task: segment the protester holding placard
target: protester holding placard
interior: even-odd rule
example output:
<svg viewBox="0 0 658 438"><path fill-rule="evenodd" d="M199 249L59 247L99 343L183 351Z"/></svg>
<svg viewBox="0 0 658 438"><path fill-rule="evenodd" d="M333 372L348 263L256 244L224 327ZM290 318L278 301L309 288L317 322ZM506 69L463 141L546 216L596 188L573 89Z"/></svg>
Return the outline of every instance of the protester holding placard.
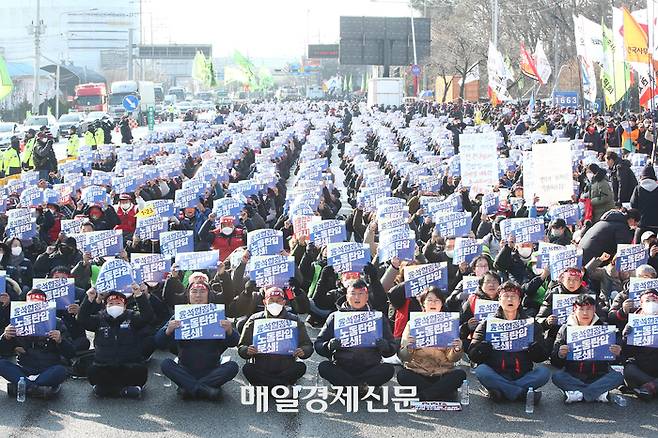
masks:
<svg viewBox="0 0 658 438"><path fill-rule="evenodd" d="M66 368L61 364L63 358L69 359L75 356L75 350L68 337L65 326L61 321L51 321L54 329L49 331L43 336L17 336L17 328L13 325L7 325L0 339L0 351L10 351L16 355L16 364L6 359L0 361L0 375L8 381L7 391L10 396L15 397L19 379L25 378L27 385L27 394L31 396L50 398L58 394L67 375ZM34 289L26 297L27 303L45 303L47 299L46 294L40 290ZM36 379L31 379L27 376L37 376Z"/></svg>
<svg viewBox="0 0 658 438"><path fill-rule="evenodd" d="M524 283L535 276L531 264L533 249L533 242L516 242L514 237L510 236L505 245L501 248L494 261L494 267L499 271L508 273L510 279L515 281L520 284Z"/></svg>
<svg viewBox="0 0 658 438"><path fill-rule="evenodd" d="M608 314L608 318L607 320L609 324L615 324L619 330L623 330L628 320L628 315L632 313L636 310L636 304L632 298L630 292L631 285L629 280L613 299ZM652 266L648 265L639 265L635 272L635 277L641 281L644 280L653 280L658 279L658 274Z"/></svg>
<svg viewBox="0 0 658 438"><path fill-rule="evenodd" d="M126 309L127 299L123 293L112 291L105 296L105 308L97 313L91 313L102 300L94 287L87 291L87 297L82 303L78 316L81 325L87 330L95 333L94 340L95 355L93 363L88 369L88 379L93 388L93 393L99 397L110 397L117 396L140 399L148 374L147 368L143 363L142 345L139 330L147 325L153 317L153 311L148 299L137 284L132 286L132 293L139 307L139 312Z"/></svg>
<svg viewBox="0 0 658 438"><path fill-rule="evenodd" d="M623 332L624 340L624 355L627 360L624 367L624 379L627 385L642 399L649 400L658 396L658 293L654 288L643 292L640 297L640 309L631 315L631 319Z"/></svg>
<svg viewBox="0 0 658 438"><path fill-rule="evenodd" d="M402 337L401 347L398 354L403 364L403 369L398 371L397 378L399 384L405 386L415 386L420 400L454 400L458 389L467 376L463 370L455 367L455 363L459 361L463 355L462 342L457 336L457 331L448 346L421 346L416 343L418 335L417 331L412 328L414 322L410 321L406 324ZM422 307L422 311L430 315L439 313L449 315L444 308L444 299L439 289L435 287L428 287L417 298ZM423 332L427 334L438 332L437 328L450 324L447 319L448 324L442 322L438 325L423 326ZM458 321L455 319L455 329Z"/></svg>
<svg viewBox="0 0 658 438"><path fill-rule="evenodd" d="M244 326L240 338L238 349L238 354L247 361L241 370L246 378L253 386L266 386L270 388L279 385L292 385L300 379L306 372L306 365L297 359L306 360L313 354L313 346L307 332L305 324L294 315L290 314L285 308L286 298L283 290L277 287L270 287L265 292L264 304L266 310L251 315ZM297 347L289 354L260 353L258 349L254 344L254 330L255 322L262 319L276 319L296 322L297 340Z"/></svg>
<svg viewBox="0 0 658 438"><path fill-rule="evenodd" d="M614 261L610 262L613 259L609 253L604 253L599 256L591 259L584 269L589 281L597 282L599 286L600 295L607 300L609 300L613 291L622 291L624 287L628 287L627 283L630 276L630 272L617 272ZM606 265L601 267L604 263Z"/></svg>
<svg viewBox="0 0 658 438"><path fill-rule="evenodd" d="M538 323L533 323L533 337L526 350L512 351L496 350L486 339L488 320L480 322L474 334L468 353L472 361L479 364L475 370L475 374L487 391L487 395L494 401L511 400L525 400L529 387L533 388L534 405L539 402L542 393L538 389L547 383L550 377L550 371L544 367L534 367L533 363L541 363L548 358L549 352L543 341L541 328ZM525 320L527 316L520 307L522 291L519 285L513 282L504 282L499 289L499 308L494 317L508 321Z"/></svg>
<svg viewBox="0 0 658 438"><path fill-rule="evenodd" d="M176 330L181 328L182 324L174 315L156 334L156 343L159 348L164 349L175 344L177 348L178 362L168 358L161 362L162 373L178 385L178 392L183 399L202 398L213 400L218 400L222 398L221 386L235 377L240 369L235 361L229 361L225 363L220 362L221 356L227 348L237 346L239 341L239 333L233 329L230 321L226 320L217 321L213 319L210 323L220 325L225 332L225 339L195 339L174 341L174 335ZM188 290L189 298L189 304L201 306L209 304L210 286L207 282L194 282ZM193 323L202 326L206 325L203 320L211 320L213 315L204 314ZM185 323L192 324L191 320Z"/></svg>
<svg viewBox="0 0 658 438"><path fill-rule="evenodd" d="M200 202L198 206L185 208L177 224L172 225L172 230L187 231L193 231L194 243L194 251L205 251L209 250L215 237L213 233L211 232L216 216L210 209L206 209Z"/></svg>
<svg viewBox="0 0 658 438"><path fill-rule="evenodd" d="M135 231L137 219L135 215L139 212L137 206L133 203L133 199L131 195L127 193L123 193L119 195L119 203L116 212L119 222L114 228L116 230L120 230L124 233L124 238L128 239Z"/></svg>
<svg viewBox="0 0 658 438"><path fill-rule="evenodd" d="M551 362L556 368L565 368L554 373L552 379L553 383L564 392L566 404L584 401L593 402L591 401L608 402L608 391L616 388L624 382L622 374L610 368L610 361L597 359L595 352L592 359L570 358L568 354L577 345L585 351L585 345L579 344L568 345L568 332L570 327L603 326L604 324L596 314L596 300L589 295L579 295L573 306L573 311L563 326L558 331L551 356ZM589 348L594 349L596 345L606 345L615 358L621 354L621 347L615 343L608 345L606 336L591 339L587 339ZM582 357L591 357L587 354L583 353Z"/></svg>
<svg viewBox="0 0 658 438"><path fill-rule="evenodd" d="M464 273L466 274L455 287L454 289L447 299L445 304L449 311L460 311L462 306L463 301L467 299L469 295L475 292L479 286L479 281L476 283L477 287L473 290L469 290L468 287L472 282L463 280L469 276L473 276L477 280L481 279L486 272L493 270L493 262L487 255L479 255L472 260L467 271Z"/></svg>
<svg viewBox="0 0 658 438"><path fill-rule="evenodd" d="M219 221L219 228L214 232L215 237L212 244L212 248L219 250L220 260L225 260L238 248L246 245L246 234L243 229L235 226L234 218L230 216L222 216Z"/></svg>
<svg viewBox="0 0 658 438"><path fill-rule="evenodd" d="M496 303L499 299L499 288L501 284L500 276L494 271L487 271L478 281L479 286L476 292L468 296L461 306L460 319L460 338L463 342L467 351L475 331L479 324L489 315L495 313L498 307ZM486 308L488 313L479 313L481 308Z"/></svg>
<svg viewBox="0 0 658 438"><path fill-rule="evenodd" d="M561 273L558 280L560 282L552 288L546 293L544 301L536 317L537 322L541 324L548 347L554 344L557 333L560 327L558 320L553 308L553 295L569 294L572 295L591 295L591 291L583 284L583 273L581 269L573 267L567 269ZM607 318L606 312L597 305L597 313L604 322Z"/></svg>
<svg viewBox="0 0 658 438"><path fill-rule="evenodd" d="M361 341L374 337L373 343L366 346L359 343L353 346L343 345L338 328L335 323L337 317L346 314L355 318L370 312L368 287L364 281L358 280L347 289L346 302L328 317L315 342L315 351L322 356L329 359L320 363L318 367L318 374L335 386L357 386L362 397L368 394L368 386L380 387L392 378L395 371L393 365L386 363L381 363L382 357L389 357L395 354L397 348L389 325L380 320L370 319L361 323L356 323L355 332L360 335Z"/></svg>
<svg viewBox="0 0 658 438"><path fill-rule="evenodd" d="M71 269L82 260L82 254L78 249L76 239L72 237L67 237L54 245L48 246L45 252L38 256L34 265L35 276L44 278L55 266L64 266Z"/></svg>
<svg viewBox="0 0 658 438"><path fill-rule="evenodd" d="M17 238L6 238L4 244L7 246L2 249L5 251L0 259L0 266L6 271L7 275L14 279L24 291L30 290L32 287L34 274L32 262L26 257L21 240Z"/></svg>

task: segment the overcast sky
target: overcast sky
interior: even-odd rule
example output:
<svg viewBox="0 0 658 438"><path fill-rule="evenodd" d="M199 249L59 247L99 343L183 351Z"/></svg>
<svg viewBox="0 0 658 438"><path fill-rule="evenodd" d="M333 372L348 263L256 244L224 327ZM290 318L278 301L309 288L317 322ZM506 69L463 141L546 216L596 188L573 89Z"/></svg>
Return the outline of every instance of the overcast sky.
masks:
<svg viewBox="0 0 658 438"><path fill-rule="evenodd" d="M383 0L379 1L361 0L216 0L145 0L143 23L145 44L150 42L150 23L152 14L154 43L212 43L214 57L231 55L236 49L253 58L268 57L298 59L305 51L307 36L310 43L337 43L339 35L339 17L343 15L364 16L409 16L410 10L405 0Z"/></svg>

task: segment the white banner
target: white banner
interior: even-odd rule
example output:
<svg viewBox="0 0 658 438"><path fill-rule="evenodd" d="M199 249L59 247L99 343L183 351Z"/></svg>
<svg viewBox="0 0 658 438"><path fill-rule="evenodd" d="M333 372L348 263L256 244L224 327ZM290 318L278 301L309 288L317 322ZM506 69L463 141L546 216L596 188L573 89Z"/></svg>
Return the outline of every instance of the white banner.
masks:
<svg viewBox="0 0 658 438"><path fill-rule="evenodd" d="M573 192L571 150L568 142L556 142L558 143L534 144L532 150L525 155L523 169L524 185L524 196L527 203L531 204L535 195L539 197L539 206L550 206L561 201L567 201L572 198Z"/></svg>
<svg viewBox="0 0 658 438"><path fill-rule="evenodd" d="M485 133L471 134L460 134L460 151L461 181L462 185L468 187L486 188L488 193L492 190L493 186L499 184L498 169L497 144L497 135L494 131ZM471 188L471 193L475 193Z"/></svg>

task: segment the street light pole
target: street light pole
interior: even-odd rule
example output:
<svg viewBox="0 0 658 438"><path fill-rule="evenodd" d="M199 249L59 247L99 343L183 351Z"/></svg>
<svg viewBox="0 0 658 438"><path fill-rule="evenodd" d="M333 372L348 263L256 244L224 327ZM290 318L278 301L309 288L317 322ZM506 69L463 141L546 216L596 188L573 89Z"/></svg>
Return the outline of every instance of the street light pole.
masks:
<svg viewBox="0 0 658 438"><path fill-rule="evenodd" d="M32 110L35 114L39 115L39 81L40 59L40 39L41 29L40 6L40 0L37 0L36 13L36 20L32 28L32 32L34 33L34 47L35 51L33 85L33 101Z"/></svg>

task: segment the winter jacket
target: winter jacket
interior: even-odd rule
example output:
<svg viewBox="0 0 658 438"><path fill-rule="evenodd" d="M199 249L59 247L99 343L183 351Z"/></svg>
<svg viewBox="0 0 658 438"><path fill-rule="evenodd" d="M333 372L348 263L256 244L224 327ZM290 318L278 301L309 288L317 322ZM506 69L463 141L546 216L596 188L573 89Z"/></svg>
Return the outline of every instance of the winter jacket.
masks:
<svg viewBox="0 0 658 438"><path fill-rule="evenodd" d="M658 183L654 179L645 178L636 186L630 199L631 207L640 210L641 217L640 222L640 227L658 227Z"/></svg>
<svg viewBox="0 0 658 438"><path fill-rule="evenodd" d="M578 322L573 314L567 318L567 323L561 326L558 332L553 346L552 353L550 358L551 364L557 368L563 368L566 372L584 382L591 383L606 374L610 371L610 362L606 361L576 360L569 360L558 357L558 353L560 346L567 344L567 328L570 326L579 326ZM604 325L598 316L594 315L594 319L590 325Z"/></svg>
<svg viewBox="0 0 658 438"><path fill-rule="evenodd" d="M243 358L247 360L252 361L255 367L263 371L271 373L278 374L291 367L296 360L292 355L288 356L275 354L257 354L253 358L247 355L248 346L253 345L254 324L257 319L275 318L266 311L262 311L254 314L248 319L243 328L238 347L238 354ZM304 353L300 359L307 359L313 354L313 345L308 335L305 324L296 316L289 313L284 309L277 318L291 320L297 322L298 336L298 348L302 349Z"/></svg>
<svg viewBox="0 0 658 438"><path fill-rule="evenodd" d="M629 202L632 194L638 182L631 168L631 163L627 160L620 159L616 162L611 170L612 182L615 202L619 205Z"/></svg>
<svg viewBox="0 0 658 438"><path fill-rule="evenodd" d="M627 364L634 364L640 368L641 370L657 379L658 377L658 348L652 347L646 347L632 346L627 344L627 338L631 331L630 326L626 326L622 333L623 333L623 344L624 357L627 358Z"/></svg>
<svg viewBox="0 0 658 438"><path fill-rule="evenodd" d="M75 357L75 350L69 339L65 326L62 321L57 319L56 329L60 331L61 335L61 341L58 345L54 340L43 337L36 337L32 336L22 337L14 337L8 340L4 336L0 337L0 351L13 351L17 347L22 347L26 353L17 355L17 364L27 370L28 374L39 374L46 369L55 365L61 364L62 357L69 358Z"/></svg>
<svg viewBox="0 0 658 438"><path fill-rule="evenodd" d="M94 340L95 354L94 363L102 365L118 366L133 363L138 363L142 361L142 341L139 331L148 325L153 317L153 310L148 299L144 294L135 299L139 308L139 312L126 309L123 314L116 318L111 317L104 309L95 314L91 313L96 306L87 299L83 299L78 316L79 323L87 330L95 333Z"/></svg>
<svg viewBox="0 0 658 438"><path fill-rule="evenodd" d="M224 339L181 340L177 341L174 340L175 332L170 335L165 334L168 324L168 320L159 330L156 334L155 338L156 346L161 349L166 349L176 344L178 352L178 363L185 368L193 375L198 377L205 376L219 366L221 355L230 347L237 347L240 338L239 333L234 329L231 334Z"/></svg>
<svg viewBox="0 0 658 438"><path fill-rule="evenodd" d="M534 339L527 350L516 352L494 350L489 342L485 342L488 320L483 320L477 327L470 345L468 354L471 360L479 364L486 364L499 374L508 379L516 380L522 377L533 369L533 362L538 363L545 361L549 355L549 350L546 348L542 338L542 331L540 325L535 322L533 330ZM527 315L523 311L518 310L515 320L526 319ZM504 319L503 309L499 309L495 316L497 318Z"/></svg>
<svg viewBox="0 0 658 438"><path fill-rule="evenodd" d="M579 248L583 250L582 263L587 264L592 258L600 256L604 251L612 255L616 253L618 244L627 244L631 242L633 237L632 233L628 225L626 216L620 211L613 210L604 214L599 221L586 231L579 243Z"/></svg>
<svg viewBox="0 0 658 438"><path fill-rule="evenodd" d="M137 207L133 205L129 210L125 211L121 207L117 207L116 212L117 216L119 220L119 224L114 227L115 230L120 230L126 234L133 234L135 231L137 218L136 217L137 211Z"/></svg>
<svg viewBox="0 0 658 438"><path fill-rule="evenodd" d="M402 343L401 348L398 354L403 363L404 368L424 376L438 376L450 371L455 368L455 362L457 362L463 357L463 351L457 351L452 347L447 348L431 347L418 348L413 350L408 350L410 331L410 324L407 323L402 336Z"/></svg>
<svg viewBox="0 0 658 438"><path fill-rule="evenodd" d="M595 175L589 186L588 196L590 198L593 210L593 215L592 220L594 223L599 221L604 213L614 208L615 208L615 201L612 189L609 182L605 177L603 170Z"/></svg>
<svg viewBox="0 0 658 438"><path fill-rule="evenodd" d="M376 347L340 347L335 352L331 352L328 345L330 340L337 337L334 328L334 323L336 312L333 312L327 319L314 344L316 352L322 356L330 359L336 364L342 368L350 371L356 373L362 372L377 365L381 362L382 357L391 357L396 353L397 347L390 328L390 325L383 321L382 326L382 337L386 342L386 347L382 352ZM353 309L345 302L338 311L345 312L353 312L358 310Z"/></svg>

